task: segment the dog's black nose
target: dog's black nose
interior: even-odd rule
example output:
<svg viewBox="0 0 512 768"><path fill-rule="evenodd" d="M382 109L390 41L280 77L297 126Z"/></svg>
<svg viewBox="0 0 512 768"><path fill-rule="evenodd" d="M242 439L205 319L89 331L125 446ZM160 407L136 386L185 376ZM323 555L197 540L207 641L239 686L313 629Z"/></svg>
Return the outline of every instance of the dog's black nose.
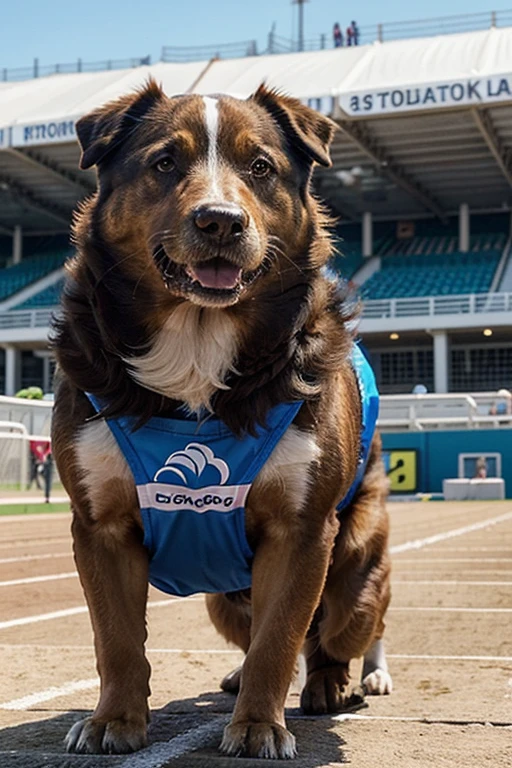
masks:
<svg viewBox="0 0 512 768"><path fill-rule="evenodd" d="M225 243L229 243L240 239L248 225L248 219L247 215L241 208L234 204L229 203L215 204L204 205L196 209L193 214L194 225L205 235L210 239Z"/></svg>

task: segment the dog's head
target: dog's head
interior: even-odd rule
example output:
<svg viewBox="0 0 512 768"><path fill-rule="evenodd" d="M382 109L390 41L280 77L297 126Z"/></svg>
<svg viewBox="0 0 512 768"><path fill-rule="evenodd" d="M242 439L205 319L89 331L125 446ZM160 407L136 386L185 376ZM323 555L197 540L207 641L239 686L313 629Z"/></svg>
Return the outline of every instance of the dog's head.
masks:
<svg viewBox="0 0 512 768"><path fill-rule="evenodd" d="M153 81L142 90L105 106L77 121L77 132L82 149L81 168L98 167L99 190L94 225L103 240L123 263L123 271L134 280L143 280L143 290L162 297L162 292L204 306L229 307L255 294L257 281L269 272L281 275L294 271L296 278L316 259L310 248L318 222L318 210L308 191L313 164L330 165L328 150L335 124L297 101L261 86L246 102L226 96L182 96L169 99ZM318 262L324 262L329 254L316 256Z"/></svg>

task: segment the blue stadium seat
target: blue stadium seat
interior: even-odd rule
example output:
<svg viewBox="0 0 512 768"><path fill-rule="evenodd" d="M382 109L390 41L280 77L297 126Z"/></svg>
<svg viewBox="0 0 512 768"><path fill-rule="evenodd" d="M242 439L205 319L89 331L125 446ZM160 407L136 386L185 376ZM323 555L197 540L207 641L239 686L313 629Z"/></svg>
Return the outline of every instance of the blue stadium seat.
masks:
<svg viewBox="0 0 512 768"><path fill-rule="evenodd" d="M336 250L335 254L331 260L330 265L336 272L349 281L362 265L364 261L361 239L351 240L337 235L332 239ZM373 249L374 254L378 254L384 247L388 243L386 239L381 237L374 240Z"/></svg>
<svg viewBox="0 0 512 768"><path fill-rule="evenodd" d="M14 310L33 309L43 308L55 306L59 304L64 284L64 277L55 283L49 286L13 308Z"/></svg>
<svg viewBox="0 0 512 768"><path fill-rule="evenodd" d="M62 266L70 251L62 251L47 253L37 256L30 257L20 263L4 269L0 269L0 301L5 299L17 293L29 285Z"/></svg>
<svg viewBox="0 0 512 768"><path fill-rule="evenodd" d="M433 251L440 243L430 243L433 247L425 250L424 243L417 243L421 253L415 255L387 255L383 257L380 271L372 275L362 288L362 294L367 299L380 299L480 293L488 292L501 256L500 246L504 245L504 236L486 235L471 239L471 250L467 253L457 251L445 253L437 253ZM423 240L423 238L413 238L413 240Z"/></svg>

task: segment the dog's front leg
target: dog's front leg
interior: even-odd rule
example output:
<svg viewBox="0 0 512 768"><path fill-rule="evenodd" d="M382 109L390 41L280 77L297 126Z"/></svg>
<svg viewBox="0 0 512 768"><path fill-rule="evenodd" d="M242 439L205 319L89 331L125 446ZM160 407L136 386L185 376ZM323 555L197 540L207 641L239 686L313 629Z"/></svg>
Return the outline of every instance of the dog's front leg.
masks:
<svg viewBox="0 0 512 768"><path fill-rule="evenodd" d="M292 679L297 658L322 591L336 530L336 523L326 521L319 530L292 531L286 536L267 537L258 547L253 564L251 643L243 665L240 690L232 721L226 728L220 749L226 754L265 758L293 758L296 753L294 736L286 729L284 714L285 699Z"/></svg>
<svg viewBox="0 0 512 768"><path fill-rule="evenodd" d="M89 608L94 631L97 662L101 683L100 700L92 716L76 723L67 734L66 743L68 751L83 753L124 753L138 750L146 744L150 668L144 653L146 634L145 616L148 586L148 558L135 525L124 527L95 522L75 511L72 528L75 558Z"/></svg>

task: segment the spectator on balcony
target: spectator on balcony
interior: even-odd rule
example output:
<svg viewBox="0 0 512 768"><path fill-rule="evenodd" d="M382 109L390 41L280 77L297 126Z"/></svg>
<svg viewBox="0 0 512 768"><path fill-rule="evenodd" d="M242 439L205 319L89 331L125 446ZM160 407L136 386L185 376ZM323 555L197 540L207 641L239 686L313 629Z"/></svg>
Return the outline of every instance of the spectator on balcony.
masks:
<svg viewBox="0 0 512 768"><path fill-rule="evenodd" d="M512 400L511 393L509 390L502 388L496 394L505 400L498 404L497 413L501 415L512 415Z"/></svg>
<svg viewBox="0 0 512 768"><path fill-rule="evenodd" d="M475 468L474 479L487 479L487 463L486 458L482 456L477 459Z"/></svg>
<svg viewBox="0 0 512 768"><path fill-rule="evenodd" d="M343 47L343 36L340 25L336 21L333 28L333 37L334 47Z"/></svg>
<svg viewBox="0 0 512 768"><path fill-rule="evenodd" d="M347 40L347 46L357 46L359 43L359 29L356 22L352 21L350 25L347 28L346 34Z"/></svg>

